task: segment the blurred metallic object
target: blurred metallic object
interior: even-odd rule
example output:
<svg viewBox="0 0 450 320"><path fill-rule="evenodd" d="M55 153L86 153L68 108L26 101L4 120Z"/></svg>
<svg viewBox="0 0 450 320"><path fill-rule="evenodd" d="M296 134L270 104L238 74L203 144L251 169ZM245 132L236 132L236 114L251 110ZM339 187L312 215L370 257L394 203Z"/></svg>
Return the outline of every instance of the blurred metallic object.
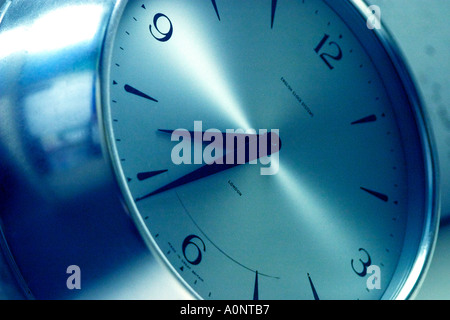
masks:
<svg viewBox="0 0 450 320"><path fill-rule="evenodd" d="M72 0L68 1L28 0L5 1L2 11L3 20L0 25L0 209L3 232L1 240L4 256L9 260L10 270L20 279L17 284L28 298L48 299L73 298L77 293L66 288L66 268L74 263L80 266L85 289L99 279L117 271L145 263L151 265L148 274L165 280L165 270L158 265L142 243L117 196L110 169L104 160L98 130L97 108L98 65L107 26L116 0ZM165 288L149 289L148 298L172 298L169 278L163 283L156 281ZM12 290L7 295L13 298L20 296L19 290ZM2 272L8 273L1 262ZM13 288L15 283L8 281Z"/></svg>

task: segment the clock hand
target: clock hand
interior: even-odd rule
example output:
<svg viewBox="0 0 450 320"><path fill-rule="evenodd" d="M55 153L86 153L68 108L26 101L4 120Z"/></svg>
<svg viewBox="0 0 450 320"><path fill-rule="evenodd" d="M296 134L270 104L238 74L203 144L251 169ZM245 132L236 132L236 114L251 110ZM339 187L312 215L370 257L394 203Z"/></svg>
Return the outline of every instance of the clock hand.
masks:
<svg viewBox="0 0 450 320"><path fill-rule="evenodd" d="M183 185L206 177L211 175L231 168L239 164L220 164L222 165L215 164L210 165L206 165L190 173L185 175L178 179L150 193L146 195L136 199L137 202L155 195Z"/></svg>
<svg viewBox="0 0 450 320"><path fill-rule="evenodd" d="M225 155L216 159L211 163L203 166L198 169L183 176L148 194L138 198L136 198L136 202L140 201L155 195L169 190L186 184L209 176L232 168L259 158L264 156L268 156L279 151L281 147L281 141L278 135L274 133L267 133L263 136L266 136L268 141L272 142L272 139L276 141L272 146L271 143L267 144L266 150L259 149L259 142L256 152L250 152L248 147L249 143L247 142L243 145L234 148L234 159L233 163L226 163L227 155ZM241 152L245 152L245 163L238 163L235 156Z"/></svg>
<svg viewBox="0 0 450 320"><path fill-rule="evenodd" d="M257 134L235 133L220 133L222 136L223 145L223 149L227 149L226 143L227 141L227 137L239 138L240 137L252 137L259 138L260 136L261 135ZM190 136L192 140L198 139L207 144L211 143L211 141L204 141L203 139L203 135L207 132L203 131L187 131L190 135ZM186 131L176 130L175 130L158 129L159 132L170 134L181 135L186 132ZM234 146L234 144L231 145Z"/></svg>

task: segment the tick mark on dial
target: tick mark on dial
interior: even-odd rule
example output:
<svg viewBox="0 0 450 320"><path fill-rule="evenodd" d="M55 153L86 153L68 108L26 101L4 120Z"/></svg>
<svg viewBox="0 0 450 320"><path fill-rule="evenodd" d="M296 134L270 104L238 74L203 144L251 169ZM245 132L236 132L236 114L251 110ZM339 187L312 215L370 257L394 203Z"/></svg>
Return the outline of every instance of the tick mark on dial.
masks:
<svg viewBox="0 0 450 320"><path fill-rule="evenodd" d="M377 121L377 119L376 115L370 115L368 116L363 118L355 121L351 123L352 125L368 123Z"/></svg>
<svg viewBox="0 0 450 320"><path fill-rule="evenodd" d="M159 171L142 172L138 173L137 176L138 180L141 181L148 179L166 172L169 170L157 170Z"/></svg>
<svg viewBox="0 0 450 320"><path fill-rule="evenodd" d="M311 287L312 293L313 291L313 296L315 300L320 300L316 290L309 273L307 273L307 276Z"/></svg>
<svg viewBox="0 0 450 320"><path fill-rule="evenodd" d="M258 271L256 271L255 274L255 282L254 287L253 300L259 300L259 296L258 281Z"/></svg>
<svg viewBox="0 0 450 320"><path fill-rule="evenodd" d="M359 187L362 188L360 189L368 193L385 202L388 202L389 199L387 195L371 190L363 187Z"/></svg>
<svg viewBox="0 0 450 320"><path fill-rule="evenodd" d="M271 15L271 27L273 30L275 16L277 5L277 0L272 0Z"/></svg>
<svg viewBox="0 0 450 320"><path fill-rule="evenodd" d="M127 84L124 87L125 91L132 94L146 99L152 101L157 102L159 101L150 96L131 86Z"/></svg>
<svg viewBox="0 0 450 320"><path fill-rule="evenodd" d="M212 4L213 6L219 21L221 20L220 16L216 2L216 0L211 0L212 2Z"/></svg>

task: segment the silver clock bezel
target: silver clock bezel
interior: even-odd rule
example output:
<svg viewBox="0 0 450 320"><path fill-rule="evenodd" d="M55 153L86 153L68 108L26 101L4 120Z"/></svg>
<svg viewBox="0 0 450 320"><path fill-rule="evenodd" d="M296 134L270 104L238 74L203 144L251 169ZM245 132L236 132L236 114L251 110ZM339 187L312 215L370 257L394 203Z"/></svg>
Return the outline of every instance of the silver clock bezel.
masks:
<svg viewBox="0 0 450 320"><path fill-rule="evenodd" d="M381 28L370 31L383 47L402 85L407 99L411 107L421 143L421 152L425 176L424 184L425 190L425 200L422 217L413 217L417 219L423 219L423 227L422 234L406 234L403 249L408 246L409 241L415 241L417 249L412 249L413 253L409 259L405 259L405 254L402 255L391 283L399 282L400 286L388 286L383 297L402 300L414 298L421 286L432 259L439 226L440 208L440 196L438 179L439 174L437 153L434 140L434 135L430 126L430 121L410 70L407 65L406 59L389 31L381 21ZM370 9L364 0L349 0L360 14L364 23L369 17ZM409 268L407 275L397 272L403 268Z"/></svg>
<svg viewBox="0 0 450 320"><path fill-rule="evenodd" d="M408 227L409 232L406 234L403 248L409 249L402 254L394 275L389 285L383 294L382 299L408 299L413 298L423 280L431 260L437 235L439 220L439 201L437 156L431 130L427 125L429 122L419 94L403 57L393 38L384 26L380 29L364 30L362 25L366 26L368 15L368 5L362 0L348 0L337 3L333 0L322 0L332 9L348 24L350 29L360 41L365 36L369 36L374 43L370 44L368 38L361 45L367 50L371 46L383 52L385 56L389 58L390 71L401 82L404 95L412 109L410 114L422 145L417 149L423 157L419 160L423 167L424 179L422 186L414 185L414 188L423 188L425 192L424 202L420 204L423 208L423 215L407 223L416 227L418 223L424 226L419 235L412 231L412 227ZM97 112L102 134L104 153L117 181L125 208L132 218L140 234L151 251L164 266L168 268L180 284L179 289L188 298L202 299L178 273L164 255L153 238L140 215L127 186L127 182L119 163L115 160L118 154L113 139L113 132L109 115L110 94L109 90L110 78L109 66L112 58L112 50L116 32L128 0L118 0L113 11L107 30L100 62L100 70L97 89ZM410 131L410 128L401 132Z"/></svg>

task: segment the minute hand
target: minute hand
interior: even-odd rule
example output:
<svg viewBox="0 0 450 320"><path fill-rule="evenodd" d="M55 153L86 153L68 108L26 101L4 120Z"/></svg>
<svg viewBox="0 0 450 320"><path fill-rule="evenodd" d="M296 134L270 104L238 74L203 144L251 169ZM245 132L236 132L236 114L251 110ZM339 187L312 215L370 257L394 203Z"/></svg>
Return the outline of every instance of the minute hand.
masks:
<svg viewBox="0 0 450 320"><path fill-rule="evenodd" d="M229 169L244 163L237 163L235 160L232 164L226 163L227 155L215 159L213 163L204 165L198 169L183 176L148 194L136 199L136 201L140 201L155 195L169 190L186 184L209 176ZM267 140L272 142L272 145L268 144L267 150L262 152L261 151L258 144L257 152L251 153L248 147L249 143L248 142L243 145L239 146L234 149L234 153L245 152L245 163L255 160L263 156L268 156L279 151L281 147L281 141L276 133L267 133Z"/></svg>

